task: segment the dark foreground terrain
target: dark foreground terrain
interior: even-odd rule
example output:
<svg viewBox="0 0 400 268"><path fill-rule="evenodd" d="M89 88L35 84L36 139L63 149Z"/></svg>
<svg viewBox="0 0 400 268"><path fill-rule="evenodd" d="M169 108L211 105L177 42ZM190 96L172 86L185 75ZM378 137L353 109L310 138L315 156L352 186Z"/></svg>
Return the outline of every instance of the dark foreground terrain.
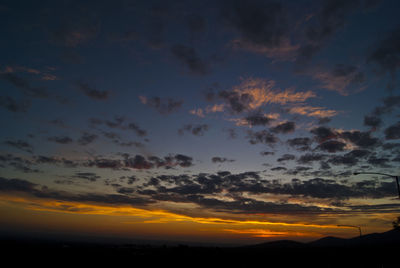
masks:
<svg viewBox="0 0 400 268"><path fill-rule="evenodd" d="M184 267L209 265L227 267L232 265L242 267L376 267L400 267L400 231L393 230L385 233L373 234L351 239L344 239L328 237L307 244L291 241L278 241L250 246L240 247L202 247L181 245L173 246L136 245L132 244L121 245L111 244L72 242L63 242L51 240L19 239L2 238L0 252L4 264L11 260L12 268L21 264L47 266L71 266L78 267L85 266L94 267L98 265L116 267L134 267L138 265L186 266Z"/></svg>

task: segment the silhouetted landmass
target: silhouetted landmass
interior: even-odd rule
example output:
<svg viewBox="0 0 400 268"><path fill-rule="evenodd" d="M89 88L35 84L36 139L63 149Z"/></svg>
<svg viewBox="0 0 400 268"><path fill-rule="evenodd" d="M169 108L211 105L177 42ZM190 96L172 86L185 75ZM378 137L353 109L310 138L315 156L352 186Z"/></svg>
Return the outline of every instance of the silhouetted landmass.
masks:
<svg viewBox="0 0 400 268"><path fill-rule="evenodd" d="M59 266L58 264L80 266L87 263L92 267L96 265L129 266L133 267L142 264L151 265L155 264L170 265L185 265L185 267L204 265L222 265L226 267L232 265L246 267L258 266L269 267L399 267L400 231L393 230L388 232L365 235L365 236L347 239L327 237L308 243L304 243L286 240L276 241L249 246L231 247L172 245L174 246L143 244L121 244L85 242L66 242L58 240L39 240L2 238L0 251L3 257L3 262L10 261L16 266L21 263Z"/></svg>

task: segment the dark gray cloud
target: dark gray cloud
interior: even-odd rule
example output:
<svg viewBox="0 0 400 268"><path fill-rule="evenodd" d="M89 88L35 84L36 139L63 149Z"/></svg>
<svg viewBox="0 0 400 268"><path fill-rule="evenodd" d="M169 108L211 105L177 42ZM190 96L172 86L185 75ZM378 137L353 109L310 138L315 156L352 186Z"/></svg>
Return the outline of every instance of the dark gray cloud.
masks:
<svg viewBox="0 0 400 268"><path fill-rule="evenodd" d="M178 132L181 136L182 135L187 132L192 134L196 136L202 136L204 135L207 130L208 132L209 126L206 124L201 124L197 125L187 124L188 125L184 125L183 128L179 129Z"/></svg>
<svg viewBox="0 0 400 268"><path fill-rule="evenodd" d="M248 133L249 142L252 144L264 143L265 144L269 145L273 145L278 142L278 138L271 133L266 130L259 131L255 131L249 130Z"/></svg>
<svg viewBox="0 0 400 268"><path fill-rule="evenodd" d="M307 180L294 179L289 182L281 182L277 180L262 180L258 174L246 173L230 174L230 172L222 174L201 174L189 176L183 175L160 176L151 178L146 185L156 187L156 190L140 188L140 193L148 195L155 199L170 200L170 198L177 202L193 202L190 198L191 195L202 196L208 194L216 194L226 190L233 197L240 193L263 194L268 193L272 194L332 199L344 199L365 197L374 198L378 198L396 196L396 188L394 182L388 183L380 181L374 180L354 182L345 181L339 182L335 180L318 178ZM311 169L307 167L296 167L297 173ZM286 169L285 167L277 167L270 170L278 171L282 171Z"/></svg>
<svg viewBox="0 0 400 268"><path fill-rule="evenodd" d="M297 175L301 173L304 175L305 175L304 173L312 169L311 167L300 166L296 166L295 168L287 170L286 174L291 175Z"/></svg>
<svg viewBox="0 0 400 268"><path fill-rule="evenodd" d="M184 45L178 44L171 47L171 51L174 56L183 64L189 69L190 73L194 74L203 75L209 73L209 65L207 62L200 58L198 54L194 48Z"/></svg>
<svg viewBox="0 0 400 268"><path fill-rule="evenodd" d="M62 165L66 167L72 168L77 166L82 165L82 163L78 161L68 160L70 159L52 157L40 155L34 157L34 161L32 161L36 164L45 164Z"/></svg>
<svg viewBox="0 0 400 268"><path fill-rule="evenodd" d="M108 204L133 205L131 206L144 205L155 203L151 199L137 196L131 196L112 194L92 194L94 193L78 194L70 193L62 191L57 191L51 190L44 186L40 188L40 185L23 180L19 179L7 179L0 176L0 191L5 192L19 192L33 195L34 196L40 198L52 199L64 201L81 202L95 202ZM70 208L66 207L64 209L68 210Z"/></svg>
<svg viewBox="0 0 400 268"><path fill-rule="evenodd" d="M286 134L294 132L295 128L296 127L295 122L284 122L286 123L281 123L275 127L270 130L275 133L279 133Z"/></svg>
<svg viewBox="0 0 400 268"><path fill-rule="evenodd" d="M361 159L362 160L365 160L367 156L371 154L371 152L367 150L354 150L352 151L347 153L343 155L338 155L330 157L331 158L327 161L330 163L334 165L342 165L353 166L359 163Z"/></svg>
<svg viewBox="0 0 400 268"><path fill-rule="evenodd" d="M276 153L269 151L264 151L259 153L263 156L273 155Z"/></svg>
<svg viewBox="0 0 400 268"><path fill-rule="evenodd" d="M387 35L384 39L380 41L376 44L374 49L369 55L366 62L374 63L380 67L382 73L387 73L392 77L387 86L388 90L393 90L396 85L396 73L400 65L400 27L397 27L396 29L389 33Z"/></svg>
<svg viewBox="0 0 400 268"><path fill-rule="evenodd" d="M73 139L67 136L55 136L47 138L48 141L57 142L55 143L64 144L68 144L73 142Z"/></svg>
<svg viewBox="0 0 400 268"><path fill-rule="evenodd" d="M234 159L230 159L223 157L212 157L211 161L214 163L223 163L228 162L232 162L236 161Z"/></svg>
<svg viewBox="0 0 400 268"><path fill-rule="evenodd" d="M143 137L147 136L147 131L143 129L140 128L137 124L133 123L129 123L127 127L129 129L134 131L138 136Z"/></svg>
<svg viewBox="0 0 400 268"><path fill-rule="evenodd" d="M311 149L310 144L311 146L312 140L308 137L298 137L296 138L288 139L287 142L287 144L299 151L306 151Z"/></svg>
<svg viewBox="0 0 400 268"><path fill-rule="evenodd" d="M375 167L387 168L391 167L390 164L390 159L386 157L382 157L372 156L368 158L368 163Z"/></svg>
<svg viewBox="0 0 400 268"><path fill-rule="evenodd" d="M100 175L99 177L96 173L90 172L79 172L77 173L73 176L71 177L76 178L83 179L93 182L102 177Z"/></svg>
<svg viewBox="0 0 400 268"><path fill-rule="evenodd" d="M86 82L82 81L77 81L76 84L77 88L81 91L87 96L93 99L98 100L107 100L110 96L110 92L108 91L99 90L94 87L90 85Z"/></svg>
<svg viewBox="0 0 400 268"><path fill-rule="evenodd" d="M22 150L31 153L33 152L33 146L27 142L22 140L8 140L3 143L9 146L11 146L20 150Z"/></svg>
<svg viewBox="0 0 400 268"><path fill-rule="evenodd" d="M319 51L324 47L329 38L346 24L348 18L353 12L358 10L360 2L359 0L328 0L323 2L322 8L317 13L307 26L305 29L305 33L306 43L302 45L299 50L298 61L303 62L310 59Z"/></svg>
<svg viewBox="0 0 400 268"><path fill-rule="evenodd" d="M79 139L78 138L78 143L81 145L87 145L95 141L98 137L96 134L91 134L86 132L85 131Z"/></svg>
<svg viewBox="0 0 400 268"><path fill-rule="evenodd" d="M12 98L8 96L0 96L0 107L2 107L12 112L27 112L27 111L30 106L30 102L28 101L24 101L18 102L16 101Z"/></svg>
<svg viewBox="0 0 400 268"><path fill-rule="evenodd" d="M332 73L333 77L342 78L348 77L351 78L349 83L352 84L359 84L365 82L365 77L363 72L358 71L358 67L354 66L355 65L341 64L336 64L332 70Z"/></svg>
<svg viewBox="0 0 400 268"><path fill-rule="evenodd" d="M249 125L252 126L265 126L270 124L274 119L262 113L254 113L256 114L252 114L244 118Z"/></svg>
<svg viewBox="0 0 400 268"><path fill-rule="evenodd" d="M366 115L364 118L364 125L367 126L368 126L375 130L376 129L382 124L382 121L380 117L373 115Z"/></svg>
<svg viewBox="0 0 400 268"><path fill-rule="evenodd" d="M243 112L249 109L249 105L253 99L253 98L250 94L246 93L242 93L235 91L226 90L222 90L218 92L218 98L219 98L226 102L228 105L229 110L234 114L242 113Z"/></svg>
<svg viewBox="0 0 400 268"><path fill-rule="evenodd" d="M147 131L143 129L137 124L133 122L127 122L126 118L122 116L114 116L114 118L112 119L105 119L107 120L96 118L90 118L89 120L89 124L93 127L95 127L103 125L108 127L108 128L124 130L131 130L135 133L140 137L146 137L147 135ZM118 139L120 138L117 133L111 132L107 132L103 131L103 136L104 134L107 138L114 139Z"/></svg>
<svg viewBox="0 0 400 268"><path fill-rule="evenodd" d="M319 125L323 125L329 123L332 119L328 117L321 117L320 119L319 117L318 123Z"/></svg>
<svg viewBox="0 0 400 268"><path fill-rule="evenodd" d="M379 106L378 106L373 110L372 115L375 116L379 117L383 115L392 113L395 108L400 108L400 96L398 96L392 95L394 96L389 96L383 99L383 104Z"/></svg>
<svg viewBox="0 0 400 268"><path fill-rule="evenodd" d="M136 155L133 157L126 156L123 161L123 165L125 168L144 169L158 168L163 167L169 169L178 166L185 168L193 166L193 158L182 154L178 154L174 155L170 155L162 158L155 156L150 156L146 158L141 155Z"/></svg>
<svg viewBox="0 0 400 268"><path fill-rule="evenodd" d="M285 167L279 166L277 167L272 168L269 170L274 171L285 171L288 169Z"/></svg>
<svg viewBox="0 0 400 268"><path fill-rule="evenodd" d="M342 142L334 140L330 140L322 143L318 146L317 145L317 149L331 153L335 153L337 152L344 151L346 144Z"/></svg>
<svg viewBox="0 0 400 268"><path fill-rule="evenodd" d="M12 154L2 154L4 155L0 155L0 167L5 167L5 165L11 166L12 167L16 170L20 172L27 173L37 173L41 172L39 169L31 167L36 163L32 161Z"/></svg>
<svg viewBox="0 0 400 268"><path fill-rule="evenodd" d="M371 132L367 131L368 132L354 131L345 131L340 134L341 137L345 139L362 148L370 148L376 146L380 144L380 142L378 138L371 137Z"/></svg>
<svg viewBox="0 0 400 268"><path fill-rule="evenodd" d="M335 131L328 127L321 126L311 130L310 132L315 135L315 139L319 142L321 143L327 141L327 140L336 138L338 134Z"/></svg>
<svg viewBox="0 0 400 268"><path fill-rule="evenodd" d="M225 23L240 34L241 40L252 45L269 48L271 49L280 47L286 39L288 34L288 26L285 9L282 7L281 3L274 1L250 1L225 1L221 11L222 17Z"/></svg>
<svg viewBox="0 0 400 268"><path fill-rule="evenodd" d="M296 156L291 154L286 154L282 155L279 159L278 157L277 161L280 162L292 160L295 160L296 158Z"/></svg>
<svg viewBox="0 0 400 268"><path fill-rule="evenodd" d="M165 114L164 115L172 113L178 111L181 107L183 103L183 100L176 100L169 98L152 97L150 98L145 97L141 96L140 99L142 103L152 108L153 108L161 114Z"/></svg>
<svg viewBox="0 0 400 268"><path fill-rule="evenodd" d="M324 154L312 153L307 153L307 154L300 156L300 158L296 161L300 164L311 164L316 161L320 161L325 159L328 156Z"/></svg>
<svg viewBox="0 0 400 268"><path fill-rule="evenodd" d="M394 124L385 129L384 133L387 140L394 139L400 139L400 122L398 122Z"/></svg>
<svg viewBox="0 0 400 268"><path fill-rule="evenodd" d="M32 86L30 81L27 79L14 73L0 73L0 79L5 81L11 84L15 87L22 91L26 96L37 98L47 98L50 96L46 88L42 87L40 87Z"/></svg>

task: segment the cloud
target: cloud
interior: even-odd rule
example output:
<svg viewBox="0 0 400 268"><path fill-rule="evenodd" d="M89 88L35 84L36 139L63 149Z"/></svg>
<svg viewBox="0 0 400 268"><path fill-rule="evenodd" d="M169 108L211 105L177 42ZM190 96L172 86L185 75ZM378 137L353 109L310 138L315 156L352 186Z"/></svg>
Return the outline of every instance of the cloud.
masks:
<svg viewBox="0 0 400 268"><path fill-rule="evenodd" d="M147 136L147 131L143 129L137 124L133 122L127 122L126 118L122 116L115 116L114 118L110 120L106 120L97 118L90 118L89 120L89 124L93 127L101 125L104 125L110 128L124 130L131 130L136 133L139 137L143 137ZM111 139L119 139L119 135L116 133L103 131L103 135Z"/></svg>
<svg viewBox="0 0 400 268"><path fill-rule="evenodd" d="M171 51L174 56L189 69L191 74L205 75L210 72L209 71L209 67L208 63L201 59L194 48L183 45L178 44L171 47Z"/></svg>
<svg viewBox="0 0 400 268"><path fill-rule="evenodd" d="M182 154L178 154L174 155L170 155L163 157L165 158L161 158L154 156L150 156L146 158L141 155L136 155L133 157L126 157L123 161L123 165L125 168L142 169L147 169L158 168L163 167L167 169L172 168L178 166L185 168L193 166L193 158Z"/></svg>
<svg viewBox="0 0 400 268"><path fill-rule="evenodd" d="M71 138L67 136L52 136L54 137L50 137L46 140L54 142L61 144L68 144L73 142L72 138Z"/></svg>
<svg viewBox="0 0 400 268"><path fill-rule="evenodd" d="M385 129L384 134L385 132L385 139L389 140L392 139L400 139L400 122L398 122L394 124Z"/></svg>
<svg viewBox="0 0 400 268"><path fill-rule="evenodd" d="M338 133L332 129L327 127L321 126L311 130L310 132L315 135L316 136L314 136L317 141L321 143L330 139L333 139L337 137L338 135Z"/></svg>
<svg viewBox="0 0 400 268"><path fill-rule="evenodd" d="M185 132L187 132L192 134L196 136L202 136L204 135L207 130L208 132L209 126L206 124L201 124L197 125L187 124L188 125L184 125L183 128L179 129L178 132L180 135L184 135Z"/></svg>
<svg viewBox="0 0 400 268"><path fill-rule="evenodd" d="M147 131L143 129L140 128L137 124L133 123L129 123L127 127L129 129L134 131L138 136L143 137L147 136Z"/></svg>
<svg viewBox="0 0 400 268"><path fill-rule="evenodd" d="M71 177L76 178L78 178L87 180L93 182L102 177L100 175L99 177L96 173L88 172L77 172L79 173L75 173L75 175Z"/></svg>
<svg viewBox="0 0 400 268"><path fill-rule="evenodd" d="M170 98L166 99L160 98L161 97L156 97L148 98L144 96L139 96L140 101L144 104L155 109L161 114L169 114L178 111L181 107L184 101L180 100L174 100Z"/></svg>
<svg viewBox="0 0 400 268"><path fill-rule="evenodd" d="M338 111L327 109L325 107L305 106L293 106L295 107L288 108L288 112L292 114L298 114L310 117L316 117L322 119L324 119L335 116L339 113Z"/></svg>
<svg viewBox="0 0 400 268"><path fill-rule="evenodd" d="M322 8L317 12L309 22L305 29L304 35L306 42L300 47L298 55L298 62L304 62L309 60L319 51L323 48L329 38L346 24L348 18L351 14L359 9L359 0L337 1L329 0L323 2Z"/></svg>
<svg viewBox="0 0 400 268"><path fill-rule="evenodd" d="M222 18L226 25L236 31L240 35L232 41L234 48L239 48L264 55L276 59L291 59L298 47L291 44L289 37L289 30L286 11L281 3L273 1L229 1L224 3L221 9Z"/></svg>
<svg viewBox="0 0 400 268"><path fill-rule="evenodd" d="M316 161L320 161L325 159L327 156L324 154L312 153L308 153L304 155L301 155L299 159L296 161L300 164L311 164Z"/></svg>
<svg viewBox="0 0 400 268"><path fill-rule="evenodd" d="M244 120L249 126L265 126L270 124L271 122L272 121L276 119L276 117L265 114L258 112L259 113L254 113L245 117Z"/></svg>
<svg viewBox="0 0 400 268"><path fill-rule="evenodd" d="M87 145L91 143L97 139L99 137L95 134L91 134L86 132L85 131L79 139L78 138L78 143L81 145Z"/></svg>
<svg viewBox="0 0 400 268"><path fill-rule="evenodd" d="M341 64L337 64L332 71L328 72L320 71L316 72L312 75L314 79L318 80L322 82L321 87L328 90L335 91L344 96L350 95L349 87L354 86L356 87L355 91L357 92L365 88L364 81L365 83L365 76L363 72L359 71L357 67L352 65Z"/></svg>
<svg viewBox="0 0 400 268"><path fill-rule="evenodd" d="M311 146L312 140L308 137L298 137L296 138L288 139L286 143L297 150L302 151L310 150L311 149L310 144Z"/></svg>
<svg viewBox="0 0 400 268"><path fill-rule="evenodd" d="M46 187L39 187L40 185L29 182L25 180L17 179L7 179L0 176L0 192L19 192L29 194L37 198L52 199L60 201L67 201L84 203L88 203L93 202L106 204L119 205L128 205L132 206L141 205L146 205L155 202L150 199L137 196L129 196L117 194L96 194L92 193L80 194L71 193L62 191L50 190Z"/></svg>
<svg viewBox="0 0 400 268"><path fill-rule="evenodd" d="M368 148L376 146L380 144L380 142L378 138L371 137L371 132L363 132L356 130L352 131L345 131L339 134L341 135L339 136L346 140L351 142L359 147L364 148Z"/></svg>
<svg viewBox="0 0 400 268"><path fill-rule="evenodd" d="M295 128L295 122L288 121L288 122L281 123L271 129L271 132L278 133L286 134L294 132Z"/></svg>
<svg viewBox="0 0 400 268"><path fill-rule="evenodd" d="M223 157L212 157L211 161L214 163L223 163L228 162L232 162L236 161L234 159L230 159Z"/></svg>
<svg viewBox="0 0 400 268"><path fill-rule="evenodd" d="M100 26L99 20L87 13L87 9L93 9L94 8L84 4L80 6L72 5L67 6L63 5L61 8L56 10L52 9L53 14L56 14L56 18L52 17L54 19L45 26L50 28L49 30L50 34L51 42L71 49L76 48L92 40L99 34Z"/></svg>
<svg viewBox="0 0 400 268"><path fill-rule="evenodd" d="M395 108L400 108L400 96L394 96L389 96L383 99L383 104L382 106L378 106L373 110L372 115L377 116L381 116L383 115L392 113Z"/></svg>
<svg viewBox="0 0 400 268"><path fill-rule="evenodd" d="M269 58L276 60L287 61L291 61L295 59L297 55L298 50L300 47L300 45L295 45L291 43L289 39L285 38L282 42L280 46L273 47L269 47L262 45L253 44L253 43L238 39L232 41L232 45L233 49L240 49L244 50L263 55Z"/></svg>
<svg viewBox="0 0 400 268"><path fill-rule="evenodd" d="M378 128L382 123L382 121L380 117L373 115L366 115L364 118L364 125L367 126L371 127L374 130Z"/></svg>
<svg viewBox="0 0 400 268"><path fill-rule="evenodd" d="M25 173L37 173L42 172L38 169L30 167L35 163L32 161L28 159L19 157L12 154L2 154L4 155L0 155L0 167L4 168L6 166L2 165L4 164L8 165L12 167L16 170Z"/></svg>
<svg viewBox="0 0 400 268"><path fill-rule="evenodd" d="M285 167L278 166L278 167L271 168L270 170L273 171L285 171L288 169Z"/></svg>
<svg viewBox="0 0 400 268"><path fill-rule="evenodd" d="M368 159L368 163L376 167L385 168L387 168L392 167L389 164L390 161L391 160L385 157L380 157L372 156Z"/></svg>
<svg viewBox="0 0 400 268"><path fill-rule="evenodd" d="M295 160L296 158L296 156L291 154L286 154L282 155L279 159L278 157L277 161L280 162L292 160Z"/></svg>
<svg viewBox="0 0 400 268"><path fill-rule="evenodd" d="M28 101L17 102L12 98L8 96L0 96L0 107L2 107L12 112L20 112L24 113L27 112L27 111L30 106L30 102Z"/></svg>
<svg viewBox="0 0 400 268"><path fill-rule="evenodd" d="M334 153L342 151L344 151L346 144L342 142L334 140L330 140L322 143L316 148L323 151L331 152L329 153Z"/></svg>
<svg viewBox="0 0 400 268"><path fill-rule="evenodd" d="M25 151L29 153L33 153L33 149L32 145L25 141L21 140L8 140L3 143L5 144L21 150Z"/></svg>
<svg viewBox="0 0 400 268"><path fill-rule="evenodd" d="M47 98L50 96L45 87L38 87L32 86L28 79L25 78L13 73L7 72L0 72L0 79L6 81L22 91L26 96L37 98Z"/></svg>
<svg viewBox="0 0 400 268"><path fill-rule="evenodd" d="M269 151L262 151L264 152L260 152L260 155L264 156L273 155L276 153Z"/></svg>
<svg viewBox="0 0 400 268"><path fill-rule="evenodd" d="M246 133L248 133L249 142L252 144L264 143L265 144L269 145L273 145L278 142L278 138L271 133L266 130L258 131L252 131L250 130Z"/></svg>
<svg viewBox="0 0 400 268"><path fill-rule="evenodd" d="M387 73L392 77L387 86L388 90L393 90L396 85L396 73L400 65L400 51L399 47L400 43L400 27L397 27L396 29L386 35L386 37L375 45L375 47L367 57L367 62L377 64L380 68L382 73Z"/></svg>
<svg viewBox="0 0 400 268"><path fill-rule="evenodd" d="M357 165L360 161L361 160L370 154L371 152L367 150L360 150L356 149L358 150L353 150L343 155L338 155L330 157L331 158L327 161L330 163L334 165L342 165L353 166Z"/></svg>
<svg viewBox="0 0 400 268"><path fill-rule="evenodd" d="M78 81L76 84L77 88L81 91L87 96L93 99L98 100L106 100L110 97L110 93L109 91L105 91L99 90L90 85L86 82L82 81Z"/></svg>
<svg viewBox="0 0 400 268"><path fill-rule="evenodd" d="M247 78L238 85L233 87L232 90L223 90L218 92L218 98L223 100L232 113L241 113L247 111L253 111L267 104L278 104L283 105L293 103L301 103L307 100L307 99L316 97L315 93L311 91L299 92L295 92L293 88L282 90L275 87L276 82L272 80L268 80L259 78Z"/></svg>

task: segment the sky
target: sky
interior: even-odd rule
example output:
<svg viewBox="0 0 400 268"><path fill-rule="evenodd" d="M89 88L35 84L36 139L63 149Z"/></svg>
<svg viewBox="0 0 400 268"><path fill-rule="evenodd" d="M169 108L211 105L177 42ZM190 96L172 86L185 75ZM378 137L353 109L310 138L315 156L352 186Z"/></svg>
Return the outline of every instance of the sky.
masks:
<svg viewBox="0 0 400 268"><path fill-rule="evenodd" d="M391 229L391 223L400 213L400 202L394 177L370 174L354 175L354 172L377 172L399 176L400 150L400 25L398 18L400 4L397 0L255 1L4 1L0 2L0 121L0 220L1 232L23 234L32 232L53 234L103 236L137 239L249 244L282 239L309 241L326 236L351 237L358 235L358 229L348 226L360 226L364 233L382 232Z"/></svg>

